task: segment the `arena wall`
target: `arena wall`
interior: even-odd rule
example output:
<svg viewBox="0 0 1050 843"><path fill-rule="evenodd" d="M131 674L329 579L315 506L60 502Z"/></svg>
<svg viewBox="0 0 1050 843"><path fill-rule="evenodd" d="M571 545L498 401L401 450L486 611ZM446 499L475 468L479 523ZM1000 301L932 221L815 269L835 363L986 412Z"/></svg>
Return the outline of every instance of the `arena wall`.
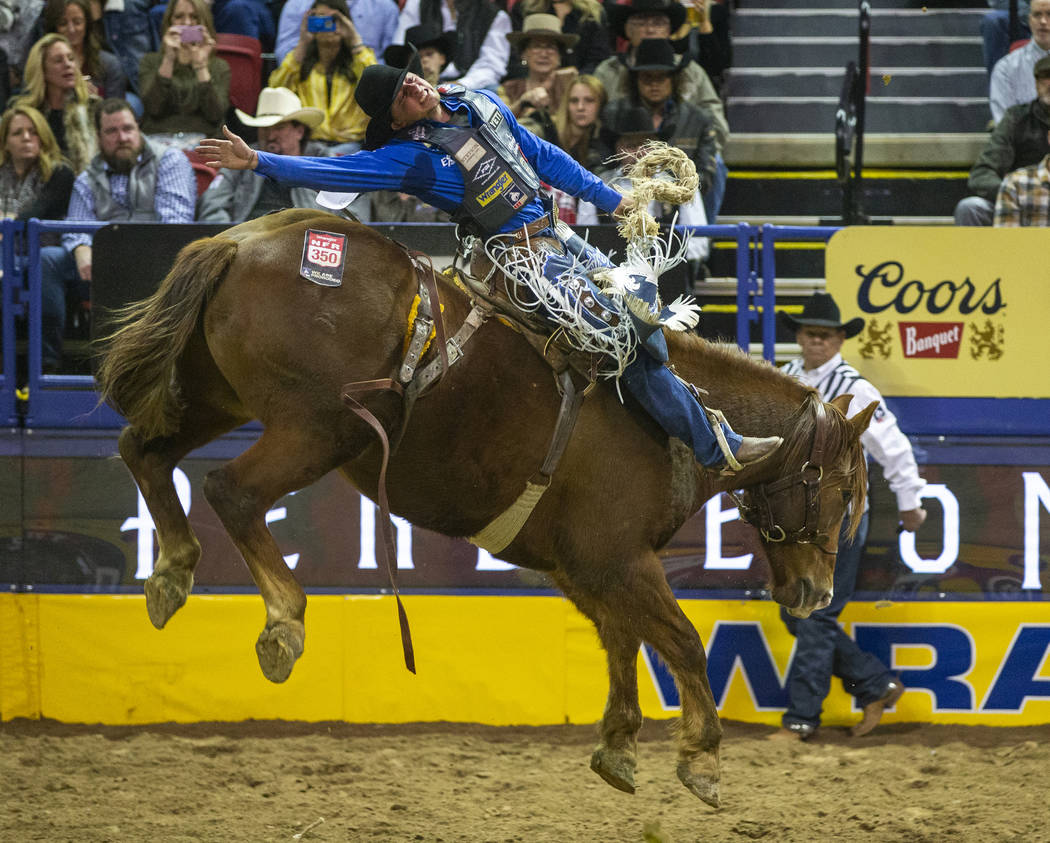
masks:
<svg viewBox="0 0 1050 843"><path fill-rule="evenodd" d="M263 719L389 723L447 721L529 725L596 722L601 716L607 686L604 659L591 624L563 599L551 596L481 595L409 595L404 598L415 641L418 675L412 676L403 666L394 603L390 596L312 594L308 600L306 650L286 684L274 685L261 676L252 646L266 615L257 595L194 595L162 632L150 626L142 596L47 594L4 594L0 598L0 713L3 719L44 717L72 723L132 724ZM845 630L876 650L902 675L909 689L887 721L1033 726L1050 721L1050 603L852 603L842 617ZM707 644L711 683L723 718L774 725L784 707L784 683L793 644L769 601L683 600L681 605ZM664 666L645 649L639 653L639 681L644 714L657 719L676 716L678 702ZM827 725L846 724L858 719L850 699L836 684L824 711Z"/></svg>

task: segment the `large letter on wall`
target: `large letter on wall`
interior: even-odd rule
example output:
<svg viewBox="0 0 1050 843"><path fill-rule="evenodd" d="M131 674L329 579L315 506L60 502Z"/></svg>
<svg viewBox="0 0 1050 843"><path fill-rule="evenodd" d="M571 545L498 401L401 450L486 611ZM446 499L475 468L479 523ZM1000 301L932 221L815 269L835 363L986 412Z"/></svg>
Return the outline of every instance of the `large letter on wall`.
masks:
<svg viewBox="0 0 1050 843"><path fill-rule="evenodd" d="M1024 576L1022 589L1041 589L1039 576L1039 534L1040 518L1039 505L1050 512L1050 490L1039 472L1023 472L1024 490Z"/></svg>
<svg viewBox="0 0 1050 843"><path fill-rule="evenodd" d="M921 492L921 498L935 498L942 504L943 516L942 553L935 559L925 559L919 556L916 549L916 538L915 533L907 531L902 532L899 539L901 559L913 572L922 574L943 573L954 564L958 557L959 547L959 506L957 498L944 484L928 484Z"/></svg>
<svg viewBox="0 0 1050 843"><path fill-rule="evenodd" d="M724 511L720 505L724 494L720 493L708 500L704 507L706 528L705 539L705 561L704 568L710 570L720 569L727 570L746 570L750 567L753 557L750 553L740 556L727 558L722 556L722 524L738 518L739 514L735 506Z"/></svg>

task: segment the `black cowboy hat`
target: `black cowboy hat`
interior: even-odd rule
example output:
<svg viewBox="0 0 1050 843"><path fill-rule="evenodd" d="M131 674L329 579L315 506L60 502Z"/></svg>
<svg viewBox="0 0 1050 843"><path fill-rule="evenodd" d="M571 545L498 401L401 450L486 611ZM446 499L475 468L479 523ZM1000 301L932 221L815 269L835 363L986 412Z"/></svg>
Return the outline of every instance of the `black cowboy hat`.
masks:
<svg viewBox="0 0 1050 843"><path fill-rule="evenodd" d="M409 71L408 66L401 69L380 64L372 64L364 69L354 93L355 99L364 112L371 118L367 126L363 148L367 150L373 150L385 144L394 134L390 109Z"/></svg>
<svg viewBox="0 0 1050 843"><path fill-rule="evenodd" d="M625 25L628 18L634 14L644 13L648 14L655 13L666 14L670 21L670 29L672 34L680 28L686 18L686 9L682 4L673 0L633 0L628 4L620 4L612 0L607 0L605 8L609 22L610 29L619 36L626 38Z"/></svg>
<svg viewBox="0 0 1050 843"><path fill-rule="evenodd" d="M676 54L669 39L663 38L643 39L636 48L633 60L628 60L627 65L628 69L633 72L648 71L664 71L677 74L684 66L681 55Z"/></svg>
<svg viewBox="0 0 1050 843"><path fill-rule="evenodd" d="M456 31L448 31L442 32L437 26L422 24L407 29L405 33L405 44L390 44L383 53L383 60L385 64L395 67L406 67L415 52L427 47L433 47L446 56L446 65L451 59L455 47Z"/></svg>
<svg viewBox="0 0 1050 843"><path fill-rule="evenodd" d="M796 318L783 311L780 312L784 321L792 330L796 331L805 326L825 327L844 330L847 339L856 335L863 329L865 320L859 316L846 323L842 323L839 307L830 294L823 292L816 292L805 302L801 316Z"/></svg>

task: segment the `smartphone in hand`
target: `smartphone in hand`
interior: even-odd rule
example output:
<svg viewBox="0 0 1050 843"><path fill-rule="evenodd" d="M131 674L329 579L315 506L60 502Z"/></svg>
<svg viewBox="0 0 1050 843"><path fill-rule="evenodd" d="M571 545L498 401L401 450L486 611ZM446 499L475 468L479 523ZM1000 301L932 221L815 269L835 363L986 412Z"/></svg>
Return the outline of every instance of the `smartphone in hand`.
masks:
<svg viewBox="0 0 1050 843"><path fill-rule="evenodd" d="M183 25L180 31L180 39L182 43L199 43L203 41L205 30L202 25Z"/></svg>
<svg viewBox="0 0 1050 843"><path fill-rule="evenodd" d="M334 16L330 15L324 16L310 15L307 20L307 28L309 32L317 33L320 32L334 32L336 29L336 22Z"/></svg>

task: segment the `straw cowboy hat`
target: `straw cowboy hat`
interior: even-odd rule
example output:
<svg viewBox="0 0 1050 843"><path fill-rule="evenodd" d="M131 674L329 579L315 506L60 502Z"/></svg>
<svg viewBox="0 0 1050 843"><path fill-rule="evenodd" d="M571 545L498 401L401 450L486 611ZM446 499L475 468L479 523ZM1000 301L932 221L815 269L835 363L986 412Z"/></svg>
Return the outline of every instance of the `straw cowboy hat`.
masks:
<svg viewBox="0 0 1050 843"><path fill-rule="evenodd" d="M579 41L579 35L562 33L561 22L557 15L541 13L527 15L524 20L523 29L519 32L511 32L506 35L507 40L520 52L531 37L546 37L557 41L563 50L570 49Z"/></svg>
<svg viewBox="0 0 1050 843"><path fill-rule="evenodd" d="M628 18L634 14L653 14L658 13L667 15L670 21L670 32L675 33L685 21L687 15L685 7L680 3L667 0L633 0L628 4L620 4L611 0L605 4L605 9L608 17L610 30L621 37L626 38L625 27Z"/></svg>
<svg viewBox="0 0 1050 843"><path fill-rule="evenodd" d="M236 115L243 124L254 127L271 127L281 122L295 121L311 127L318 127L324 121L324 113L321 109L310 107L303 107L297 95L289 89L282 87L266 87L260 92L256 110L256 116L249 115L239 109L235 109Z"/></svg>
<svg viewBox="0 0 1050 843"><path fill-rule="evenodd" d="M863 328L865 320L859 316L846 323L842 323L838 305L830 294L823 292L816 292L805 302L801 316L796 318L784 311L780 312L784 321L794 332L805 326L822 327L843 330L847 339L857 335Z"/></svg>
<svg viewBox="0 0 1050 843"><path fill-rule="evenodd" d="M643 39L636 49L633 60L628 60L627 65L630 72L653 71L664 71L677 74L684 66L681 55L676 54L669 39L663 38Z"/></svg>

